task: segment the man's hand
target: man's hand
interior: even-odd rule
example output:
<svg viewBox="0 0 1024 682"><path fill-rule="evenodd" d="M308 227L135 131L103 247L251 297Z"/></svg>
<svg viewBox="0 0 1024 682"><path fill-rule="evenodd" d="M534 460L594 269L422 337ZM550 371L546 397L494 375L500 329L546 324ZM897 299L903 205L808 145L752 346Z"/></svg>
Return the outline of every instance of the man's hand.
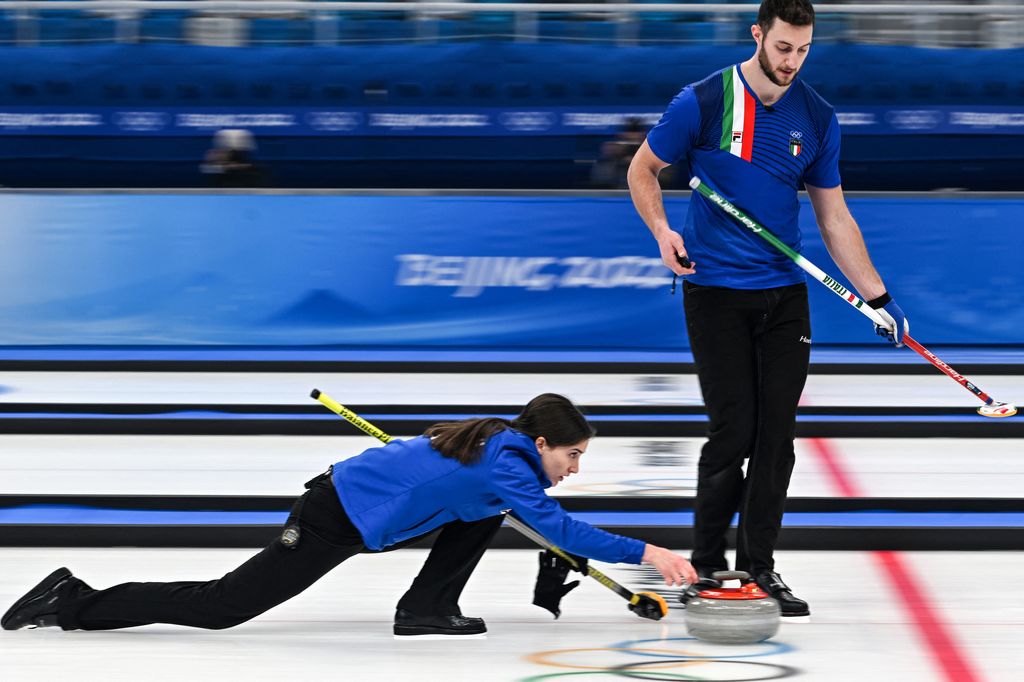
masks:
<svg viewBox="0 0 1024 682"><path fill-rule="evenodd" d="M689 261L682 237L676 232L666 228L657 233L656 237L663 263L677 276L695 274L695 263Z"/></svg>
<svg viewBox="0 0 1024 682"><path fill-rule="evenodd" d="M909 322L899 305L887 293L869 302L870 306L875 309L887 326L875 325L875 330L878 335L886 338L894 343L897 348L902 347L905 335L909 333Z"/></svg>
<svg viewBox="0 0 1024 682"><path fill-rule="evenodd" d="M653 566L663 577L667 586L681 586L687 583L695 583L698 579L698 575L688 560L664 548L647 543L643 556L642 562Z"/></svg>

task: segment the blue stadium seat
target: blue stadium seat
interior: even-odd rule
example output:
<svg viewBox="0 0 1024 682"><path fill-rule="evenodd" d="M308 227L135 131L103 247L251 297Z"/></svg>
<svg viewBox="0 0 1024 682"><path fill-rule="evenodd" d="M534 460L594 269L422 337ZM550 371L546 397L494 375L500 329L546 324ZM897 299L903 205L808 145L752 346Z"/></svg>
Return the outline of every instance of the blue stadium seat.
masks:
<svg viewBox="0 0 1024 682"><path fill-rule="evenodd" d="M542 18L538 23L538 35L543 38L581 40L608 42L616 40L619 25L615 22L596 19L577 19L569 18L565 15L558 15L558 18Z"/></svg>
<svg viewBox="0 0 1024 682"><path fill-rule="evenodd" d="M102 42L111 42L116 38L117 21L109 18L85 16L79 13L56 11L42 13L37 17L38 37L40 43L47 44Z"/></svg>
<svg viewBox="0 0 1024 682"><path fill-rule="evenodd" d="M644 23L661 22L676 22L680 20L680 15L675 13L663 12L642 12L636 14L635 18ZM640 0L635 4L668 4L673 3L677 0Z"/></svg>
<svg viewBox="0 0 1024 682"><path fill-rule="evenodd" d="M637 32L637 39L646 42L677 42L682 41L687 33L685 25L681 22L669 20L659 21L644 20L639 24Z"/></svg>
<svg viewBox="0 0 1024 682"><path fill-rule="evenodd" d="M185 37L185 20L188 15L188 12L172 11L158 11L148 13L141 18L139 25L139 37L141 42L160 42L169 43L182 42Z"/></svg>
<svg viewBox="0 0 1024 682"><path fill-rule="evenodd" d="M424 88L421 83L409 82L401 82L395 84L391 89L391 101L395 103L406 103L411 104L422 103L424 96Z"/></svg>
<svg viewBox="0 0 1024 682"><path fill-rule="evenodd" d="M464 20L458 19L444 18L432 19L434 23L433 29L440 38L450 38L460 35L465 24Z"/></svg>
<svg viewBox="0 0 1024 682"><path fill-rule="evenodd" d="M37 33L39 42L44 43L55 43L76 42L76 20L73 18L68 18L61 16L44 15L36 19Z"/></svg>
<svg viewBox="0 0 1024 682"><path fill-rule="evenodd" d="M847 18L837 15L816 16L813 39L815 43L828 43L845 42L847 34Z"/></svg>
<svg viewBox="0 0 1024 682"><path fill-rule="evenodd" d="M119 83L107 83L102 86L99 93L101 98L104 102L119 102L128 98L130 91L127 87Z"/></svg>
<svg viewBox="0 0 1024 682"><path fill-rule="evenodd" d="M654 20L646 15L642 20L637 22L633 29L633 36L642 43L710 44L715 42L719 25L713 22L698 21L676 17Z"/></svg>
<svg viewBox="0 0 1024 682"><path fill-rule="evenodd" d="M416 34L416 23L398 18L367 18L363 15L350 13L339 17L338 30L340 41L394 41L414 38Z"/></svg>
<svg viewBox="0 0 1024 682"><path fill-rule="evenodd" d="M7 13L0 13L0 44L9 44L15 41L17 34L17 22L12 19Z"/></svg>
<svg viewBox="0 0 1024 682"><path fill-rule="evenodd" d="M249 44L306 45L312 43L314 35L313 22L302 19L253 18L249 20Z"/></svg>
<svg viewBox="0 0 1024 682"><path fill-rule="evenodd" d="M955 102L961 102L968 103L977 101L978 97L973 82L951 80L946 83L946 95Z"/></svg>
<svg viewBox="0 0 1024 682"><path fill-rule="evenodd" d="M680 23L679 30L682 41L692 44L700 44L705 45L717 42L721 36L723 29L723 25L712 21L686 21ZM749 39L749 33L745 34ZM754 45L751 39L751 47Z"/></svg>
<svg viewBox="0 0 1024 682"><path fill-rule="evenodd" d="M482 37L498 37L514 35L516 31L516 19L514 14L508 13L485 12L472 14L465 28L467 34ZM503 1L501 0L478 0L483 3L488 4Z"/></svg>
<svg viewBox="0 0 1024 682"><path fill-rule="evenodd" d="M165 89L161 83L148 82L146 83L141 83L138 88L138 93L142 100L147 103L158 103L166 99L166 94Z"/></svg>

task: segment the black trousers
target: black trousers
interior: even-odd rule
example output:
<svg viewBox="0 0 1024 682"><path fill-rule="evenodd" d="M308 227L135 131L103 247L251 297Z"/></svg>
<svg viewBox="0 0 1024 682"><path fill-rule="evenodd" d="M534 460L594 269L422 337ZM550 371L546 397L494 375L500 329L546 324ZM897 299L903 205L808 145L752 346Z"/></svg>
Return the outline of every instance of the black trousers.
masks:
<svg viewBox="0 0 1024 682"><path fill-rule="evenodd" d="M773 552L777 542L795 456L793 443L797 405L807 378L811 337L806 284L762 290L741 290L684 284L684 298L688 334L709 419L708 441L703 447L698 466L698 487L695 507L693 565L703 575L726 568L726 532L735 513L739 511L736 568L754 574L774 568ZM745 478L742 470L744 459L748 460Z"/></svg>
<svg viewBox="0 0 1024 682"><path fill-rule="evenodd" d="M96 591L77 578L70 581L60 596L58 622L64 630L106 630L156 623L165 623L212 629L224 629L243 623L302 592L341 562L366 550L361 536L341 506L329 476L315 478L310 488L293 507L286 526L297 520L302 535L297 548L289 549L276 539L270 545L222 578L205 582L127 583ZM470 575L502 521L501 515L474 522L454 522L442 527L425 565L398 605L420 615L459 615L458 599Z"/></svg>

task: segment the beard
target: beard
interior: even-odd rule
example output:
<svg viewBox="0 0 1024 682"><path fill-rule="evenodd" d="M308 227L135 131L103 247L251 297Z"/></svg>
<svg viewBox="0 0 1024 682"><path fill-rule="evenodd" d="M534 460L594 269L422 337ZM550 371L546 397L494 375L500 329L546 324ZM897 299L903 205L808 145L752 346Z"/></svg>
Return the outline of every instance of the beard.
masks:
<svg viewBox="0 0 1024 682"><path fill-rule="evenodd" d="M775 73L775 70L770 63L766 54L763 43L758 53L758 62L761 69L765 76L774 84L781 87L786 87L792 84L800 70L798 69L789 76L788 80L784 81Z"/></svg>

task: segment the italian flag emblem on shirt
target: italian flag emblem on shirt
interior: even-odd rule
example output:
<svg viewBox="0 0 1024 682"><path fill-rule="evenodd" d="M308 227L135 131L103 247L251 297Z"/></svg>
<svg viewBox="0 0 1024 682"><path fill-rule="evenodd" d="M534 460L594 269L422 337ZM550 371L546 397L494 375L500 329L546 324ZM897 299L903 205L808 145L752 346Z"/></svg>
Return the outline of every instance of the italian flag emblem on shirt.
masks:
<svg viewBox="0 0 1024 682"><path fill-rule="evenodd" d="M719 148L750 163L754 136L756 103L753 97L746 89L738 72L738 67L734 66L722 72L723 84L723 111L722 134Z"/></svg>
<svg viewBox="0 0 1024 682"><path fill-rule="evenodd" d="M794 138L790 140L789 147L790 154L795 157L799 156L801 152L802 148L802 144L800 140Z"/></svg>

